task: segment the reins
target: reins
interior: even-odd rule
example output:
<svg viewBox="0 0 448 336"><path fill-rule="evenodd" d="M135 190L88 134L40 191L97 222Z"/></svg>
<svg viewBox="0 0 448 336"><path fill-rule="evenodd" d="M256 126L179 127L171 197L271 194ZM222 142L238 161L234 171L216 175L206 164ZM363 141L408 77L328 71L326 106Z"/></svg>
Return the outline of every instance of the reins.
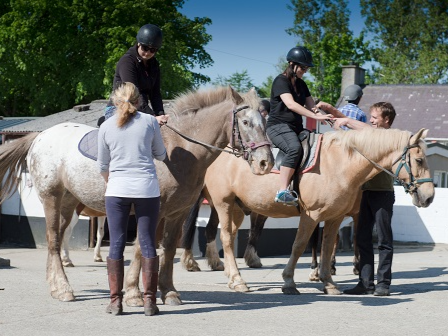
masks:
<svg viewBox="0 0 448 336"><path fill-rule="evenodd" d="M234 155L238 157L242 155L238 152L236 152L233 150L231 151L214 146L195 139L183 134L179 131L176 129L166 124L163 125L165 126L173 131L179 135L183 138L191 142L207 147ZM227 147L225 148L230 148L228 147Z"/></svg>
<svg viewBox="0 0 448 336"><path fill-rule="evenodd" d="M413 175L409 165L406 159L408 151L412 148L419 147L415 144L413 145L409 145L405 146L403 151L401 155L392 163L392 166L401 161L396 170L394 174L370 159L362 153L356 148L353 149L361 155L372 164L376 167L380 169L388 174L394 178L394 180L398 181L403 188L404 188L406 193L410 193L411 194L415 192L420 184L427 182L433 182L432 178L415 179ZM410 183L407 183L403 180L398 177L400 170L404 167L409 175Z"/></svg>
<svg viewBox="0 0 448 336"><path fill-rule="evenodd" d="M227 149L220 148L210 144L201 141L188 136L182 133L178 130L166 124L163 125L167 127L183 138L191 142L226 153L235 155L237 157L243 156L245 160L249 160L251 156L251 152L257 148L264 146L271 146L271 143L269 141L265 141L258 143L250 142L252 143L246 143L242 140L239 129L238 122L236 117L237 113L250 107L247 105L242 106L231 111L232 115L232 136L230 146L226 146ZM241 145L242 150L235 149L235 137Z"/></svg>

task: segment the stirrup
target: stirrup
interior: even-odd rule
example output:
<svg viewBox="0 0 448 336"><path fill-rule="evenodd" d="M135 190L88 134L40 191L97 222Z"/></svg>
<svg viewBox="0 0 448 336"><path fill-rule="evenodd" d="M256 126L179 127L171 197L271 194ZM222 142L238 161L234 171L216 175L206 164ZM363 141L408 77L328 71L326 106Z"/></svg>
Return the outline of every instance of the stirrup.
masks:
<svg viewBox="0 0 448 336"><path fill-rule="evenodd" d="M286 204L284 205L298 206L298 194L294 191L288 190L290 189L286 189L284 190L278 191L274 200L276 202Z"/></svg>

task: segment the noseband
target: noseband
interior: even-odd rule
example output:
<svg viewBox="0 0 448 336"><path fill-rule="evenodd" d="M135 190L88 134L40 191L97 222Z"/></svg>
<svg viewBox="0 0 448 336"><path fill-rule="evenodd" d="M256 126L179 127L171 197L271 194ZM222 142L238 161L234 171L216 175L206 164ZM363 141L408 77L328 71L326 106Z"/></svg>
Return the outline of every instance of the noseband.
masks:
<svg viewBox="0 0 448 336"><path fill-rule="evenodd" d="M420 184L427 182L433 182L432 178L415 179L410 167L410 154L408 153L410 149L418 147L417 143L412 145L409 145L404 148L402 155L393 162L392 166L398 162L400 162L395 172L395 176L398 181L404 188L406 193L412 194L416 191ZM399 172L404 168L405 168L409 176L410 183L407 183L403 180L398 178Z"/></svg>
<svg viewBox="0 0 448 336"><path fill-rule="evenodd" d="M415 148L418 147L418 144L414 144L412 145L407 145L404 149L402 153L392 164L392 166L399 162L400 162L394 174L376 163L370 159L360 152L355 148L354 149L371 163L378 168L382 170L391 176L403 186L406 193L410 193L411 195L416 192L420 184L428 182L433 182L433 178L428 178L416 179L412 173L410 166L410 156L409 152L411 148ZM404 181L404 180L399 178L399 173L404 167L409 175L410 184Z"/></svg>

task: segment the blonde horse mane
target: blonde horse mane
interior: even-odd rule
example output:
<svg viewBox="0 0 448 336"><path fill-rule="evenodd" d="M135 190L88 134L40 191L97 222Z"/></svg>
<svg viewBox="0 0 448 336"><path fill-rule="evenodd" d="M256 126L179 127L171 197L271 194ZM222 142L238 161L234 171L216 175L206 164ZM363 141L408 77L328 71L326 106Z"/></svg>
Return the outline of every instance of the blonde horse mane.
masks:
<svg viewBox="0 0 448 336"><path fill-rule="evenodd" d="M337 144L352 156L354 148L355 148L367 156L372 160L379 160L384 154L386 152L392 148L403 148L408 145L411 134L410 132L396 129L384 129L366 128L361 130L340 131L330 132L326 133L323 138L323 147L325 148L329 147L333 144Z"/></svg>

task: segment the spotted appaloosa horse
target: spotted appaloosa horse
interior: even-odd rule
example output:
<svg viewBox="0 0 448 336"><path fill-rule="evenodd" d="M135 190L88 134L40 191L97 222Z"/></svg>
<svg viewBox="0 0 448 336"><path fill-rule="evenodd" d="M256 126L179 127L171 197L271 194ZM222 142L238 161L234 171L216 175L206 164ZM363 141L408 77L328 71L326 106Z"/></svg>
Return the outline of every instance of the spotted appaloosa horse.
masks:
<svg viewBox="0 0 448 336"><path fill-rule="evenodd" d="M156 163L161 192L161 203L160 218L166 222L164 236L159 283L163 301L176 304L180 303L179 295L174 287L172 279L173 262L176 244L181 226L190 208L196 200L202 188L206 169L230 142L235 152L242 154L247 158L246 164L254 174L266 174L272 169L273 158L265 132L265 122L258 111L260 101L254 89L245 95L240 94L228 87L186 93L175 99L168 113L171 121L160 129L167 151L167 158L162 162ZM92 209L105 213L105 183L100 174L96 162L83 156L78 150L78 142L94 128L85 125L72 123L63 123L50 128L39 134L34 133L4 145L0 146L0 179L4 184L0 191L0 202L12 194L17 188L18 181L17 177L26 161L36 191L43 205L45 214L48 246L47 277L52 297L64 301L74 301L74 295L62 265L60 253L64 232L72 217L76 207L80 202ZM142 304L141 293L138 289L138 273L128 273L136 286L133 292L126 296L135 304Z"/></svg>

